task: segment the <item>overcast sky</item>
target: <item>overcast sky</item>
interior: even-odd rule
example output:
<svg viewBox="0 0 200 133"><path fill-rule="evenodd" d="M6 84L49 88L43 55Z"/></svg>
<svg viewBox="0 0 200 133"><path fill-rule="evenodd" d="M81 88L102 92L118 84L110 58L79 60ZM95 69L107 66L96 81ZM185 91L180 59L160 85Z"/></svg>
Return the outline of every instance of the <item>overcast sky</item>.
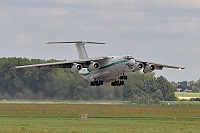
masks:
<svg viewBox="0 0 200 133"><path fill-rule="evenodd" d="M181 71L169 69L165 69L162 71L156 71L156 76L162 75L170 81L175 81L192 80L197 81L200 77L200 0L0 0L0 57L20 57L46 59L65 59L70 60L78 58L75 46L62 44L56 45L45 45L49 41L67 41L86 40L91 41L106 42L106 45L87 45L86 48L89 56L94 57L110 55L124 55L129 54L138 59L159 63L186 67L186 70Z"/></svg>

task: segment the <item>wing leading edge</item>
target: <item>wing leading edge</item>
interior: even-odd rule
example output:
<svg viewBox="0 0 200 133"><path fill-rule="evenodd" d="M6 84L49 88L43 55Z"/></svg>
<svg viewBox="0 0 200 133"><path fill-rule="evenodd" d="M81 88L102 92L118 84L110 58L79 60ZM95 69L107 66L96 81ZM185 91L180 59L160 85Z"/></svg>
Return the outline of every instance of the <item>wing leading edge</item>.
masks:
<svg viewBox="0 0 200 133"><path fill-rule="evenodd" d="M155 65L156 69L158 70L162 70L164 68L169 68L182 70L185 69L184 67L174 66L161 64L149 62L138 60L135 61L145 64L143 65L151 64Z"/></svg>
<svg viewBox="0 0 200 133"><path fill-rule="evenodd" d="M91 61L98 62L99 62L109 57L104 56L106 57L87 58L88 59L74 60L69 61L55 62L51 63L37 64L32 65L16 66L12 67L12 69L28 68L32 67L44 69L53 68L71 68L75 63L80 64L84 67L88 67L89 64L90 66Z"/></svg>

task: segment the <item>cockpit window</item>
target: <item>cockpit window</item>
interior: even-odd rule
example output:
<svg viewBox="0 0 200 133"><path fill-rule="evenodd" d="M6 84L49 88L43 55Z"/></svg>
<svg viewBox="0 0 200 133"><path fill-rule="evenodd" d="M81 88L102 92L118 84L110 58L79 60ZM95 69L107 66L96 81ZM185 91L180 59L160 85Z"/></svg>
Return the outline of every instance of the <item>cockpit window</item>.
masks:
<svg viewBox="0 0 200 133"><path fill-rule="evenodd" d="M132 59L134 58L130 55L126 55L122 58L125 59Z"/></svg>

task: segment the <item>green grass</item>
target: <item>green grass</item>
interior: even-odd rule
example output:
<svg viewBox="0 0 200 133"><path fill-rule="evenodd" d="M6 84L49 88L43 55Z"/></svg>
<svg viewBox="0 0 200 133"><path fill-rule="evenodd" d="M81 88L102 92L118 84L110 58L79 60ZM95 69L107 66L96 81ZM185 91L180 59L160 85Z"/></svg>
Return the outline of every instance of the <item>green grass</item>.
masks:
<svg viewBox="0 0 200 133"><path fill-rule="evenodd" d="M200 122L200 106L190 106L186 105L182 106L172 106L150 105L120 105L88 104L52 104L20 103L0 103L0 132L3 133L12 132L16 133L20 132L29 132L36 133L40 132L44 133L63 132L71 133L94 132L111 132L115 133L126 132L135 132L133 133L150 132L156 133L164 132L177 133L190 132L195 133L199 132L200 128L199 126ZM88 113L88 119L82 120L79 119L79 113Z"/></svg>
<svg viewBox="0 0 200 133"><path fill-rule="evenodd" d="M194 93L180 92L175 92L175 96L178 97L200 97L200 93Z"/></svg>

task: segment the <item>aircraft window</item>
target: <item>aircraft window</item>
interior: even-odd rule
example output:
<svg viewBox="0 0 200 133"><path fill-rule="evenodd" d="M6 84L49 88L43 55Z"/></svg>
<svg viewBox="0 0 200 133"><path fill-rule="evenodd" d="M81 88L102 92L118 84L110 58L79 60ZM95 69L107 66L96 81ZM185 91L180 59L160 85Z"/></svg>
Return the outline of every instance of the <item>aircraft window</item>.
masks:
<svg viewBox="0 0 200 133"><path fill-rule="evenodd" d="M129 55L125 56L124 55L123 59L132 59L133 57Z"/></svg>

